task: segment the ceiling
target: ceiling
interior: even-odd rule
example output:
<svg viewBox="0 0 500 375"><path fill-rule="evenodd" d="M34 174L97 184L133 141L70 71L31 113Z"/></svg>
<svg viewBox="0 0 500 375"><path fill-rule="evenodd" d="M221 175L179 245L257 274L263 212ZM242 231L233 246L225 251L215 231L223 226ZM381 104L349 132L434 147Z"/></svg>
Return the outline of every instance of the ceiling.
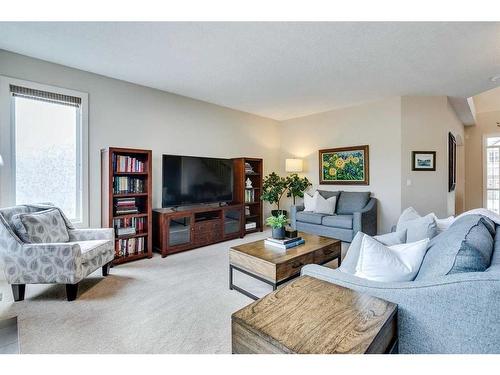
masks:
<svg viewBox="0 0 500 375"><path fill-rule="evenodd" d="M444 95L456 97L469 97L498 86L488 78L500 74L500 23L393 23L341 23L299 23L271 22L233 23L229 22L191 23L162 22L152 23L81 22L71 23L36 23L0 22L0 48L95 73L175 93L278 120L283 120L398 95Z"/></svg>

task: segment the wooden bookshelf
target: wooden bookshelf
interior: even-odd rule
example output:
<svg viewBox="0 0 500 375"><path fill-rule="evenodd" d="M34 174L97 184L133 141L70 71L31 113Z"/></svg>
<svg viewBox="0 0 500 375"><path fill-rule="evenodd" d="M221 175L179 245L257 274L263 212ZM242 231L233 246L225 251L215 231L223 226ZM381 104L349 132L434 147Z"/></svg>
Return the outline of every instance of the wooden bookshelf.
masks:
<svg viewBox="0 0 500 375"><path fill-rule="evenodd" d="M101 165L102 169L101 180L102 209L101 218L103 227L115 228L115 220L124 219L144 219L144 228L134 234L123 235L119 236L115 233L115 255L114 264L120 264L130 261L152 257L152 150L147 150L127 148L110 147L101 151ZM138 213L116 214L115 203L121 198L135 199L135 205L138 209ZM115 190L115 184L118 178L139 179L138 183L143 186L139 192L135 189ZM136 244L144 238L144 251L134 250L124 254L120 252L120 244L122 240L133 240ZM120 169L117 161L121 157L128 157L129 162L133 160L139 162L132 168L131 163L123 165ZM138 163L142 163L141 171L134 171ZM125 180L129 182L133 180Z"/></svg>
<svg viewBox="0 0 500 375"><path fill-rule="evenodd" d="M246 208L243 215L245 215L244 224L248 222L256 222L256 228L246 230L244 225L243 227L245 233L250 233L259 231L263 231L263 203L261 199L263 167L263 160L259 158L251 158L245 157L233 159L234 181L234 203L240 203L249 208L250 214L246 215ZM251 178L253 189L253 201L245 201L246 179ZM247 163L252 167L253 173L247 173L245 169L245 163Z"/></svg>

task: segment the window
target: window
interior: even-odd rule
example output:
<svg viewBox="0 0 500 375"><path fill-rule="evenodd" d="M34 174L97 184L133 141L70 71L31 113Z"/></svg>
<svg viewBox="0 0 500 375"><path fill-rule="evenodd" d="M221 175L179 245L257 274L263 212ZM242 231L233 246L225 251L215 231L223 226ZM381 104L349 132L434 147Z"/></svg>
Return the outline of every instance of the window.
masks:
<svg viewBox="0 0 500 375"><path fill-rule="evenodd" d="M86 182L88 174L86 170L87 147L86 124L86 94L63 89L15 80L10 80L7 87L10 100L10 129L2 128L2 134L10 134L10 162L6 164L9 173L1 172L10 182L7 198L3 198L2 204L15 204L49 202L61 207L67 216L78 226L88 225L88 203ZM2 85L3 94L8 92L4 81ZM6 155L5 149L2 153Z"/></svg>
<svg viewBox="0 0 500 375"><path fill-rule="evenodd" d="M486 182L485 186L486 192L486 208L500 214L500 137L496 136L490 136L486 138Z"/></svg>

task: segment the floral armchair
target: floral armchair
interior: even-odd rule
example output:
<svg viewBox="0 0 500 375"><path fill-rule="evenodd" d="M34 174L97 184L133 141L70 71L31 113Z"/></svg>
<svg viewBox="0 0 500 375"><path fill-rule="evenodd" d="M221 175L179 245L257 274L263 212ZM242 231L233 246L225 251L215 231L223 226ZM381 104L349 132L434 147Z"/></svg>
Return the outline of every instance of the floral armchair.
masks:
<svg viewBox="0 0 500 375"><path fill-rule="evenodd" d="M13 219L16 214L28 214L56 208L49 204L34 204L32 205L22 205L0 209L0 258L3 262L6 281L11 284L15 302L23 300L26 284L45 284L50 283L65 284L68 302L76 299L78 288L78 283L84 278L101 267L103 276L107 276L111 262L114 257L114 232L112 228L94 229L76 229L59 209L67 230L69 241L56 243L28 243L21 239Z"/></svg>

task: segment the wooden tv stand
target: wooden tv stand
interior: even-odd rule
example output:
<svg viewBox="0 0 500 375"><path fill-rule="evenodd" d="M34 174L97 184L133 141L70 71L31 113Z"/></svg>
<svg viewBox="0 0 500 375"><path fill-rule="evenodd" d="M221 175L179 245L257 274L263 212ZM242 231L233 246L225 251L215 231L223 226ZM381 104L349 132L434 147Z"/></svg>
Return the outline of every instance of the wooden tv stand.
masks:
<svg viewBox="0 0 500 375"><path fill-rule="evenodd" d="M161 253L162 257L166 257L167 255L203 246L244 236L245 232L244 227L244 204L230 204L223 206L198 206L191 208L185 208L175 209L165 208L153 209L153 250Z"/></svg>

